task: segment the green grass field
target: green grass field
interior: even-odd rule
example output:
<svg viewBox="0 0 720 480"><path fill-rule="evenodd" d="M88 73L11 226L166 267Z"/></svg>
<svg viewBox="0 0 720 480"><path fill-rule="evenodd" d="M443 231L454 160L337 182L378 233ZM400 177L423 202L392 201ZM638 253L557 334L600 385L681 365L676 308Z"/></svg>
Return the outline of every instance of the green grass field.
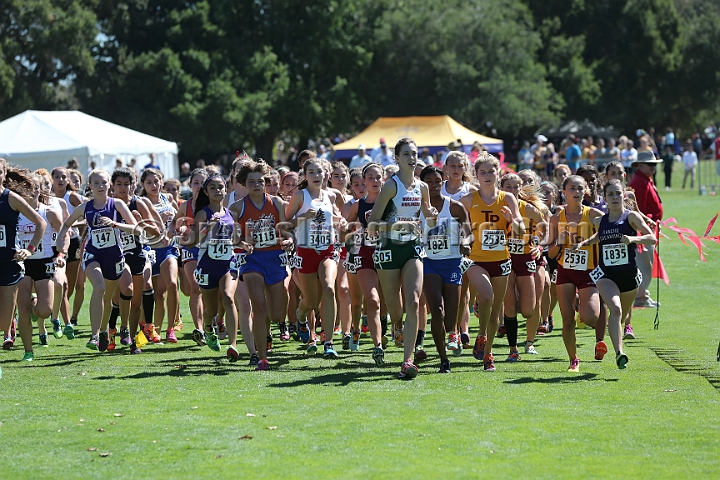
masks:
<svg viewBox="0 0 720 480"><path fill-rule="evenodd" d="M581 374L566 373L568 361L558 330L537 340L538 357L525 356L518 364L497 363L498 371L489 375L468 351L452 362L452 375L437 375L439 361L428 334L428 361L420 366L420 377L410 382L397 380L401 351L390 346L385 369L373 366L368 340L357 353L341 352L337 362L305 357L298 343L278 343L268 372L255 372L247 365L247 353L233 366L220 354L193 346L187 327L177 345L148 346L141 355L91 353L87 348L87 310L79 320L83 333L73 341L52 339L49 349L36 348L36 361L23 365L20 342L12 352L0 352L0 478L225 478L229 477L344 478L438 478L517 477L544 478L720 478L720 364L714 359L720 335L716 302L720 284L720 246L708 241L708 263L699 262L697 251L682 244L674 233L666 231L670 238L662 241L661 253L672 284L661 287L660 329L653 330L654 310L635 310L633 322L638 339L625 343L630 362L626 370L617 370L611 352L602 363L593 360L594 331L578 331ZM720 206L716 198L675 191L663 194L666 215L701 234ZM508 350L504 338L495 346L500 360ZM184 319L190 324L185 302Z"/></svg>

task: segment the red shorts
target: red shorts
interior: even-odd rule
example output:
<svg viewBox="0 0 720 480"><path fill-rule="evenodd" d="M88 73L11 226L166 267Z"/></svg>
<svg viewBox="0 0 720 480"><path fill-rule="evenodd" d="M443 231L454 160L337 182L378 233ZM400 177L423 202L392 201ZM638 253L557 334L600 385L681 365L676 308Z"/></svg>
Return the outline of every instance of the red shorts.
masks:
<svg viewBox="0 0 720 480"><path fill-rule="evenodd" d="M575 285L577 289L596 288L596 285L590 277L590 270L583 270L585 271L566 269L559 264L556 273L556 285L569 284Z"/></svg>
<svg viewBox="0 0 720 480"><path fill-rule="evenodd" d="M486 270L491 278L496 277L505 276L509 275L512 270L512 262L511 258L506 260L497 261L491 262L474 262L474 265L481 267Z"/></svg>
<svg viewBox="0 0 720 480"><path fill-rule="evenodd" d="M516 276L516 277L531 276L536 272L537 268L537 261L533 259L532 254L516 254L512 256L512 269Z"/></svg>
<svg viewBox="0 0 720 480"><path fill-rule="evenodd" d="M313 249L298 247L295 256L295 266L300 274L310 274L317 273L319 265L326 259L330 259L336 262L339 262L339 252L332 246L325 250L317 251Z"/></svg>

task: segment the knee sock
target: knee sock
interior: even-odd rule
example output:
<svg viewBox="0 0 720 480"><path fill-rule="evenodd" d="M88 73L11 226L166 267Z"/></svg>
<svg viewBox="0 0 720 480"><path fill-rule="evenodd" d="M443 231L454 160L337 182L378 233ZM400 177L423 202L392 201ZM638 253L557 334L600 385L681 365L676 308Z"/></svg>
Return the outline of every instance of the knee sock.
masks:
<svg viewBox="0 0 720 480"><path fill-rule="evenodd" d="M518 322L517 317L510 317L504 316L504 323L508 340L509 346L512 348L517 347Z"/></svg>
<svg viewBox="0 0 720 480"><path fill-rule="evenodd" d="M142 303L144 314L146 324L153 324L153 319L154 307L155 303L154 290L150 289L152 290L144 291L143 294Z"/></svg>
<svg viewBox="0 0 720 480"><path fill-rule="evenodd" d="M418 330L417 339L416 337L415 347L423 348L423 345L426 331L422 330Z"/></svg>
<svg viewBox="0 0 720 480"><path fill-rule="evenodd" d="M109 328L114 330L115 328L116 330L117 323L117 319L119 315L120 311L119 306L114 303L112 303L112 307L110 316L109 321Z"/></svg>
<svg viewBox="0 0 720 480"><path fill-rule="evenodd" d="M386 335L388 327L388 316L381 318L381 323L382 335Z"/></svg>

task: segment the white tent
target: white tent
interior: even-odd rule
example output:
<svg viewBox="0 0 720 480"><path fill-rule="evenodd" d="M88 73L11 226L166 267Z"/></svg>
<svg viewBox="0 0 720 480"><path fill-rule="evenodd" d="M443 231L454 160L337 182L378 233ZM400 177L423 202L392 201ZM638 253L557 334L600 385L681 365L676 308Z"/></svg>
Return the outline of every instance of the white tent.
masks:
<svg viewBox="0 0 720 480"><path fill-rule="evenodd" d="M112 172L119 157L125 166L131 158L137 158L136 169L141 170L149 161L149 154L155 153L155 162L161 169L167 178L178 177L177 144L135 131L91 116L78 111L35 111L29 110L0 122L0 156L12 163L31 169L44 168L49 170L58 166L66 166L68 161L73 157L77 159L82 173L86 173L92 161L96 162L96 167Z"/></svg>

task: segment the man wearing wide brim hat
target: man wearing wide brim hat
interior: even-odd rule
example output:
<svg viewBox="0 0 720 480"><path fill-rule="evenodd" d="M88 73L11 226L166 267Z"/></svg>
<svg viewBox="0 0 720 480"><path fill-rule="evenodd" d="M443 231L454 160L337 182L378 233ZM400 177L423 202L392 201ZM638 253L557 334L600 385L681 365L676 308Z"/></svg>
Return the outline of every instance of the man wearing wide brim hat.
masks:
<svg viewBox="0 0 720 480"><path fill-rule="evenodd" d="M658 163L662 163L662 159L657 159L653 152L645 151L638 153L637 158L632 164L635 174L629 185L634 191L638 207L641 212L657 224L662 220L663 208L657 189L652 179ZM648 289L652 279L654 251L655 246L646 246L645 251L636 253L636 264L643 277L637 295L634 306L638 308L645 307L656 307L657 303L650 298L650 293Z"/></svg>

